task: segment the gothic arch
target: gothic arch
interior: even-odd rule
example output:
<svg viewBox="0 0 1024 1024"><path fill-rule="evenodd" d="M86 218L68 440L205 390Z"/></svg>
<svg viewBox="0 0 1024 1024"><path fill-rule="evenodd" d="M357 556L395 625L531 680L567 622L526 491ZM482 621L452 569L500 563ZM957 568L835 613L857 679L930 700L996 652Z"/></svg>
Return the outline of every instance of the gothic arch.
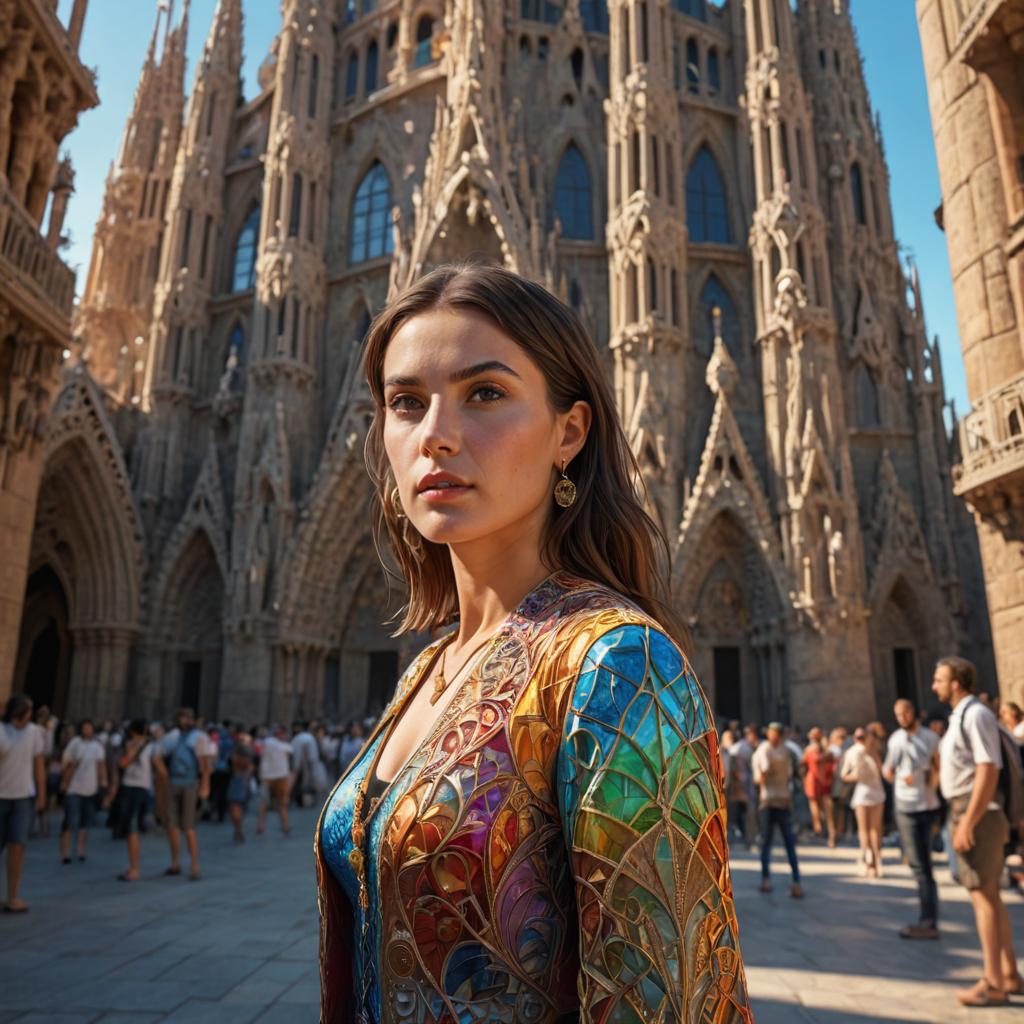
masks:
<svg viewBox="0 0 1024 1024"><path fill-rule="evenodd" d="M158 706L166 714L181 705L192 706L204 717L216 716L218 708L222 656L225 580L223 543L217 544L204 524L195 523L188 534L180 538L164 563L154 601L153 627L147 642L147 655L158 662Z"/></svg>
<svg viewBox="0 0 1024 1024"><path fill-rule="evenodd" d="M589 234L582 236L566 234L567 227L563 222L562 229L562 237L578 239L584 241L595 241L599 236L598 225L600 217L598 190L595 186L596 177L593 170L595 164L589 158L586 149L582 147L574 136L570 136L559 150L550 192L553 218L560 216L557 205L558 201L558 183L565 160L570 159L570 153L576 152L585 172L590 214Z"/></svg>
<svg viewBox="0 0 1024 1024"><path fill-rule="evenodd" d="M680 210L686 211L686 189L688 176L694 161L703 149L707 149L716 164L724 186L727 217L731 241L728 245L737 246L746 236L745 225L738 220L740 213L735 194L736 183L742 179L734 172L735 163L731 151L714 129L713 121L705 119L703 126L698 124L690 141L685 147L682 158L681 172L676 185L681 194Z"/></svg>
<svg viewBox="0 0 1024 1024"><path fill-rule="evenodd" d="M68 714L120 715L123 711L130 647L139 630L144 562L143 533L121 451L103 405L103 398L85 371L77 368L59 394L50 418L29 563L29 576L49 566L67 600L67 624L72 646L66 710ZM33 630L32 623L23 621L23 638Z"/></svg>

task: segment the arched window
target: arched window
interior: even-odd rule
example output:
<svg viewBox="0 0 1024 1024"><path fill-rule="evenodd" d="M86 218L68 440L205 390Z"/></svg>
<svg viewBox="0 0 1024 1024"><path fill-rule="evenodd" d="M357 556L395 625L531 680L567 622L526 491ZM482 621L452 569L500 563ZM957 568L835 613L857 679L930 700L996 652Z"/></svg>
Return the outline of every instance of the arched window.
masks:
<svg viewBox="0 0 1024 1024"><path fill-rule="evenodd" d="M717 94L721 89L721 75L718 51L716 47L711 47L708 52L707 59L707 66L708 88L712 93Z"/></svg>
<svg viewBox="0 0 1024 1024"><path fill-rule="evenodd" d="M717 163L706 145L701 148L690 167L686 183L687 219L691 241L728 244L732 241L728 220L725 185Z"/></svg>
<svg viewBox="0 0 1024 1024"><path fill-rule="evenodd" d="M607 5L606 0L580 0L579 8L584 30L588 32L607 33L609 28Z"/></svg>
<svg viewBox="0 0 1024 1024"><path fill-rule="evenodd" d="M591 177L585 160L575 144L571 144L564 153L557 172L555 191L555 211L561 221L564 237L574 239L594 239Z"/></svg>
<svg viewBox="0 0 1024 1024"><path fill-rule="evenodd" d="M672 0L672 5L675 10L695 18L701 21L707 21L707 9L706 0Z"/></svg>
<svg viewBox="0 0 1024 1024"><path fill-rule="evenodd" d="M866 210L862 171L859 163L855 163L851 166L850 177L852 197L855 218L858 224L866 225Z"/></svg>
<svg viewBox="0 0 1024 1024"><path fill-rule="evenodd" d="M377 90L378 70L378 45L376 40L372 40L369 45L366 52L365 75L365 94L369 95Z"/></svg>
<svg viewBox="0 0 1024 1024"><path fill-rule="evenodd" d="M584 65L584 55L582 50L578 47L572 52L570 60L573 77L578 90L582 88L582 84Z"/></svg>
<svg viewBox="0 0 1024 1024"><path fill-rule="evenodd" d="M551 0L521 0L521 18L545 22L556 25L561 19L564 12L562 5Z"/></svg>
<svg viewBox="0 0 1024 1024"><path fill-rule="evenodd" d="M862 363L858 366L855 377L857 410L857 422L862 427L877 427L881 425L879 392L874 376L869 367Z"/></svg>
<svg viewBox="0 0 1024 1024"><path fill-rule="evenodd" d="M432 49L433 19L428 15L424 15L418 20L416 34L416 45L414 61L414 67L426 66L432 62Z"/></svg>
<svg viewBox="0 0 1024 1024"><path fill-rule="evenodd" d="M738 365L742 358L742 350L739 319L732 298L717 275L712 273L707 279L700 293L696 323L695 339L698 349L705 354L711 354L715 337L714 322L714 309L719 309L721 317L721 334L727 348Z"/></svg>
<svg viewBox="0 0 1024 1024"><path fill-rule="evenodd" d="M354 50L349 56L346 67L345 92L344 95L346 100L352 99L356 96L358 88L359 60L358 55Z"/></svg>
<svg viewBox="0 0 1024 1024"><path fill-rule="evenodd" d="M686 44L686 70L687 90L692 93L698 93L700 85L700 71L699 52L697 40L691 37Z"/></svg>
<svg viewBox="0 0 1024 1024"><path fill-rule="evenodd" d="M251 289L254 283L257 247L261 215L260 206L254 206L239 232L235 246L232 281L232 291L237 292Z"/></svg>
<svg viewBox="0 0 1024 1024"><path fill-rule="evenodd" d="M390 220L391 199L389 178L382 164L377 160L366 173L357 189L352 209L351 226L350 263L357 263L391 253L393 248Z"/></svg>

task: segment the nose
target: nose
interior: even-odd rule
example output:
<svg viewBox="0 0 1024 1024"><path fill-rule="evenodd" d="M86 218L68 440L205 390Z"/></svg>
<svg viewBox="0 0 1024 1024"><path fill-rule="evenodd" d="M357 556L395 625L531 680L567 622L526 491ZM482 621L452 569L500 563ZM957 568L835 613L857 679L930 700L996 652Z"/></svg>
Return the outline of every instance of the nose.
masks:
<svg viewBox="0 0 1024 1024"><path fill-rule="evenodd" d="M458 452L460 444L460 433L457 413L453 403L446 400L444 396L436 394L431 396L430 403L420 423L420 445L422 453L429 456L438 453L453 455Z"/></svg>

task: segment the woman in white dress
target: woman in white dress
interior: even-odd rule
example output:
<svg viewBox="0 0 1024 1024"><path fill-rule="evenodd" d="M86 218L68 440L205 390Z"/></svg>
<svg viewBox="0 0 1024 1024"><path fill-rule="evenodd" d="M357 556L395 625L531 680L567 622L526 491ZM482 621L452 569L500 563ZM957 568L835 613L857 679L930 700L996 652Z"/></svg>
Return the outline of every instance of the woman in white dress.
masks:
<svg viewBox="0 0 1024 1024"><path fill-rule="evenodd" d="M873 732L859 727L854 734L854 744L846 753L841 768L841 777L844 782L853 783L854 787L850 802L855 814L861 855L859 869L862 876L882 878L881 836L885 798L877 740Z"/></svg>

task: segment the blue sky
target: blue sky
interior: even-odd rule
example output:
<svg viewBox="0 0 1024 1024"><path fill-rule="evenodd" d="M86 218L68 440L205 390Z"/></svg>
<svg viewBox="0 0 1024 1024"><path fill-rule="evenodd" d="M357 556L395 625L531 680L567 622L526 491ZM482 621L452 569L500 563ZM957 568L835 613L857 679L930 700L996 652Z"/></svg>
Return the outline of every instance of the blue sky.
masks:
<svg viewBox="0 0 1024 1024"><path fill-rule="evenodd" d="M880 113L891 175L891 190L897 237L919 265L928 330L939 335L947 391L962 416L968 407L945 237L935 224L933 214L941 199L914 6L911 0L850 0L862 49L869 89L876 112ZM85 64L97 68L101 106L84 114L75 132L66 140L76 169L76 191L66 221L73 240L64 257L77 269L80 288L88 266L91 236L101 206L104 181L121 136L154 21L157 0L91 0L80 53ZM256 94L256 72L279 26L279 0L246 0L244 77L246 97ZM216 0L192 0L188 84L215 9ZM65 24L72 0L60 0L59 12Z"/></svg>

